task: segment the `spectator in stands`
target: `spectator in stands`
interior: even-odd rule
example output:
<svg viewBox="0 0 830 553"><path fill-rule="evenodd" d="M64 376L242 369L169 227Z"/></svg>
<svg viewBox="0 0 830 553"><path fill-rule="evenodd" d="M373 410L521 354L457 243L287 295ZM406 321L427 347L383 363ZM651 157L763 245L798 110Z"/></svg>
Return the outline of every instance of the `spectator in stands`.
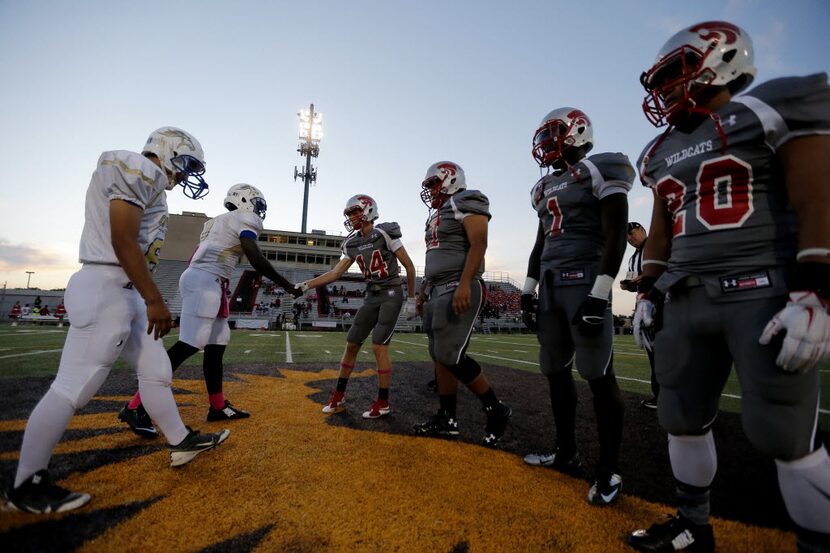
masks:
<svg viewBox="0 0 830 553"><path fill-rule="evenodd" d="M59 318L58 319L62 321L66 314L66 310L62 299L55 310L55 316Z"/></svg>
<svg viewBox="0 0 830 553"><path fill-rule="evenodd" d="M40 315L44 317L46 316L50 316L51 315L48 305L44 305L42 309L40 311Z"/></svg>
<svg viewBox="0 0 830 553"><path fill-rule="evenodd" d="M377 364L378 382L378 398L362 416L368 419L374 419L390 414L389 389L391 381L391 360L389 354L389 346L404 300L398 262L406 268L409 295L406 305L414 313L415 268L401 241L400 226L396 223L375 223L379 216L376 202L371 197L364 195L356 195L349 199L344 210L345 226L351 233L342 244L342 257L332 270L300 285L303 291L334 282L356 261L365 279L367 297L357 314L347 336L347 343L341 359L339 376L336 388L323 410L327 414L340 412L345 409L345 391L361 345L372 333L372 347Z"/></svg>
<svg viewBox="0 0 830 553"><path fill-rule="evenodd" d="M229 311L226 292L229 288L230 280L243 255L257 272L271 280L291 288L293 284L275 270L259 249L257 239L262 230L267 207L262 192L252 185L242 183L231 186L224 200L224 206L228 211L206 222L200 236L200 241L179 281L182 302L181 329L178 340L166 351L173 371L200 350L204 351L202 363L209 407L207 414L207 421L223 421L247 418L250 414L233 406L225 397L223 389L223 357L230 338ZM141 395L137 392L120 412L119 419L128 424L135 433L148 437L155 435L155 428L143 408ZM259 283L254 283L251 299L255 298Z"/></svg>
<svg viewBox="0 0 830 553"><path fill-rule="evenodd" d="M647 239L647 233L640 223L636 222L628 222L628 234L627 238L628 242L635 250L629 260L628 269L625 279L620 282L620 287L624 290L637 293L637 285L641 279L642 271L642 255ZM652 398L643 400L640 405L646 409L657 410L657 398L659 394L659 385L655 373L654 355L653 348L645 348L650 366Z"/></svg>
<svg viewBox="0 0 830 553"><path fill-rule="evenodd" d="M28 303L24 305L22 309L22 316L25 317L31 314L31 308L29 304Z"/></svg>
<svg viewBox="0 0 830 553"><path fill-rule="evenodd" d="M37 307L39 309L42 303L42 300L40 296L38 295L34 301L33 306L33 307Z"/></svg>

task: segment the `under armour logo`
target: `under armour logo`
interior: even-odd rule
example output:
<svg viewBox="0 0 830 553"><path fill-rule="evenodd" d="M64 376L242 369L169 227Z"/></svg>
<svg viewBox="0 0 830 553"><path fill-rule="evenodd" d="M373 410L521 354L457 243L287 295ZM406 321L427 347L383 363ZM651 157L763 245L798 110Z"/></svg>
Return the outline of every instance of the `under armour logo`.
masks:
<svg viewBox="0 0 830 553"><path fill-rule="evenodd" d="M733 126L736 124L737 120L736 115L732 114L733 115L730 115L728 119L722 122L727 125Z"/></svg>
<svg viewBox="0 0 830 553"><path fill-rule="evenodd" d="M124 342L124 341L122 338L116 345L116 347L120 347Z"/></svg>

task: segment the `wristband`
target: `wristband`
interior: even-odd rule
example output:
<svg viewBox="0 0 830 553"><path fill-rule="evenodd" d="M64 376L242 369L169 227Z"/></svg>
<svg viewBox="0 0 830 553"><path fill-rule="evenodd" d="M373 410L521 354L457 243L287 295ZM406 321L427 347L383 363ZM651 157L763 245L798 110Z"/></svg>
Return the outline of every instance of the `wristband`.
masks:
<svg viewBox="0 0 830 553"><path fill-rule="evenodd" d="M522 294L534 294L538 285L538 281L531 277L527 276L522 290Z"/></svg>
<svg viewBox="0 0 830 553"><path fill-rule="evenodd" d="M668 262L659 260L651 259L646 259L644 260L643 260L641 265L643 266L650 265L656 265L666 267L668 266Z"/></svg>
<svg viewBox="0 0 830 553"><path fill-rule="evenodd" d="M824 248L805 248L807 249L800 250L797 255L797 259L799 262L802 258L814 256L819 257L830 258L830 249Z"/></svg>
<svg viewBox="0 0 830 553"><path fill-rule="evenodd" d="M605 299L609 298L614 279L611 276L602 274L596 277L595 281L589 295L599 298Z"/></svg>

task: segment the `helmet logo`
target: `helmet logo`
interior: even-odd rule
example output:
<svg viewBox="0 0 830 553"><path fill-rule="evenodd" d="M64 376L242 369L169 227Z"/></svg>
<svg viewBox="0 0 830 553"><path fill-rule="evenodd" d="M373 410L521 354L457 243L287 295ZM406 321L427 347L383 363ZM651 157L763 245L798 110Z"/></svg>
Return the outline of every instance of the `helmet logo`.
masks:
<svg viewBox="0 0 830 553"><path fill-rule="evenodd" d="M708 41L718 39L721 35L725 40L725 44L731 44L736 42L737 38L740 33L740 29L736 26L727 22L719 21L714 21L697 24L689 29L689 32L698 33L701 38Z"/></svg>
<svg viewBox="0 0 830 553"><path fill-rule="evenodd" d="M370 207L373 203L372 199L370 197L366 196L359 196L358 199L363 206L366 207Z"/></svg>
<svg viewBox="0 0 830 553"><path fill-rule="evenodd" d="M457 174L457 168L454 164L448 163L438 165L437 169L442 170L445 174L441 181L445 181L448 178L455 177Z"/></svg>
<svg viewBox="0 0 830 553"><path fill-rule="evenodd" d="M183 144L189 148L192 151L197 150L194 144L188 136L180 132L173 130L168 129L158 133L168 138L177 138L180 140L176 147L177 148Z"/></svg>

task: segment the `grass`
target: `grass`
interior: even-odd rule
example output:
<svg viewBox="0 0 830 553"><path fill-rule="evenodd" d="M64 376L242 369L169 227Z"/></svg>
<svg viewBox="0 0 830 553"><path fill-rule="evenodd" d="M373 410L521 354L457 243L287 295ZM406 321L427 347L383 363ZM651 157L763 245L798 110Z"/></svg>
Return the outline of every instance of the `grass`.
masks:
<svg viewBox="0 0 830 553"><path fill-rule="evenodd" d="M232 332L232 339L225 356L225 364L229 366L251 363L272 363L283 367L290 361L304 363L318 363L336 368L341 356L345 342L345 333L340 332L264 331L240 331ZM34 326L14 327L3 325L0 329L0 378L53 375L57 369L67 329ZM533 372L538 371L538 347L535 337L529 334L497 334L493 335L473 335L469 350L480 362ZM646 354L634 344L631 336L616 336L615 341L615 367L621 387L626 390L646 395L650 394L650 375ZM392 340L390 351L393 361L429 361L426 335L400 332ZM821 365L821 421L824 426L830 424L830 364ZM727 382L721 404L722 410L740 411L740 388L734 372ZM357 362L374 363L371 347L367 344L360 352ZM179 336L175 330L164 339L165 347L172 345ZM186 361L185 365L201 365L201 353ZM127 370L125 364L119 360L114 370Z"/></svg>

